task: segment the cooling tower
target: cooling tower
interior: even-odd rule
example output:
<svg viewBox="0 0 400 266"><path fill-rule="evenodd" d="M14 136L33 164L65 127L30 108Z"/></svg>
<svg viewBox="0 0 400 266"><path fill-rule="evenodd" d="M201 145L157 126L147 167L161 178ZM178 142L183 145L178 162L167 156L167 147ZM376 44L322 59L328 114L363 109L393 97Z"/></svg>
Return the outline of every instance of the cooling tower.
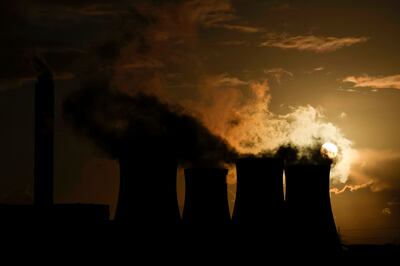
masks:
<svg viewBox="0 0 400 266"><path fill-rule="evenodd" d="M41 72L35 85L35 119L34 170L34 202L35 206L48 207L53 204L53 151L54 129L54 85L51 72L43 65L39 65L40 70ZM40 61L39 64L43 64Z"/></svg>
<svg viewBox="0 0 400 266"><path fill-rule="evenodd" d="M185 176L185 200L183 212L183 221L185 224L208 225L226 225L230 223L230 216L228 203L226 178L228 171L227 169L219 168L192 168L184 170Z"/></svg>
<svg viewBox="0 0 400 266"><path fill-rule="evenodd" d="M233 215L233 220L235 224L242 225L261 225L266 227L279 225L282 219L283 208L284 204L283 185L283 160L278 158L242 158L237 160L236 164L237 174L237 188L236 197Z"/></svg>
<svg viewBox="0 0 400 266"><path fill-rule="evenodd" d="M293 247L302 249L306 248L310 250L315 249L331 252L339 251L340 243L336 228L331 206L329 190L330 180L330 163L317 165L305 164L292 165L285 167L286 183L286 202L288 211L287 222L289 233L289 242L295 246Z"/></svg>
<svg viewBox="0 0 400 266"><path fill-rule="evenodd" d="M180 219L176 190L177 164L176 160L172 158L148 154L135 155L135 150L131 150L130 154L126 154L119 156L120 172L120 185L117 208L115 218L115 222L124 224L137 225L152 225L167 226L176 225Z"/></svg>

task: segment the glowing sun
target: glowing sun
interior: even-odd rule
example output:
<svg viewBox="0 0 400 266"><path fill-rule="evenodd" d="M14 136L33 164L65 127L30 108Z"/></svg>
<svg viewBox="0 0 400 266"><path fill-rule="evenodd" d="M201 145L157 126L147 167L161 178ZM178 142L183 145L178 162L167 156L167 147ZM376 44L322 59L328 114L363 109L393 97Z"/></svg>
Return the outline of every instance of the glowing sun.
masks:
<svg viewBox="0 0 400 266"><path fill-rule="evenodd" d="M329 159L333 159L337 157L338 153L338 149L336 145L332 143L328 142L326 143L324 143L321 148L321 154L324 156L328 157Z"/></svg>

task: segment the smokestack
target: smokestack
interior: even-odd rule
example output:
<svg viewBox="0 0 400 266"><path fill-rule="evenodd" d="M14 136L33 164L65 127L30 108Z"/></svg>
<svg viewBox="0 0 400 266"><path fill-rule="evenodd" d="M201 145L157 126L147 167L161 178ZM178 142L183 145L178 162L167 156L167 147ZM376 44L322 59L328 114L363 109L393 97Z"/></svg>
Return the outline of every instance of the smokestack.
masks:
<svg viewBox="0 0 400 266"><path fill-rule="evenodd" d="M53 205L53 152L54 130L54 84L52 74L44 62L37 58L36 57L34 63L39 75L35 87L35 124L34 165L34 205L41 207L47 207Z"/></svg>
<svg viewBox="0 0 400 266"><path fill-rule="evenodd" d="M137 225L149 225L170 226L178 224L180 217L176 191L177 163L175 159L167 156L159 156L155 154L148 153L134 154L138 151L132 149L119 156L120 172L120 185L117 209L115 219L117 223Z"/></svg>
<svg viewBox="0 0 400 266"><path fill-rule="evenodd" d="M233 220L235 224L244 225L262 225L263 227L276 226L281 225L284 202L283 187L283 159L275 158L242 158L237 160L236 164L237 174L237 188L235 205L233 215Z"/></svg>
<svg viewBox="0 0 400 266"><path fill-rule="evenodd" d="M228 172L228 169L218 168L193 168L184 170L185 176L185 200L183 212L183 222L186 224L209 225L226 225L230 223L230 216L228 202L226 177Z"/></svg>
<svg viewBox="0 0 400 266"><path fill-rule="evenodd" d="M287 219L291 238L290 242L299 248L307 246L307 248L314 247L329 252L335 252L339 250L340 246L340 241L337 232L331 206L329 190L330 180L330 163L316 165L308 164L302 164L290 165L285 168L286 182L286 202L288 210L288 215Z"/></svg>

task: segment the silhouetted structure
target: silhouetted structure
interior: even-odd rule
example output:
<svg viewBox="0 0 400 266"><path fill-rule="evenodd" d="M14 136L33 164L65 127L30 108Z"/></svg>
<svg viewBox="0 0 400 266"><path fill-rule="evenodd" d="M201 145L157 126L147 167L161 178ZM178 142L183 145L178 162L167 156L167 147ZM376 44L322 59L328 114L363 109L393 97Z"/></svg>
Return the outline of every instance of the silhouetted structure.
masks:
<svg viewBox="0 0 400 266"><path fill-rule="evenodd" d="M44 63L37 58L34 63L39 75L35 87L35 141L34 148L35 152L34 167L34 204L38 206L47 207L51 206L53 203L53 156L54 126L54 86L52 73Z"/></svg>
<svg viewBox="0 0 400 266"><path fill-rule="evenodd" d="M180 219L176 190L177 164L176 159L169 157L151 153L151 147L148 152L136 153L135 149L127 149L119 155L120 171L120 185L117 209L114 222L133 225L154 225L165 226L174 225L178 223Z"/></svg>
<svg viewBox="0 0 400 266"><path fill-rule="evenodd" d="M93 204L55 204L51 209L51 213L48 219L50 223L55 224L81 225L103 225L108 224L110 215L109 205Z"/></svg>
<svg viewBox="0 0 400 266"><path fill-rule="evenodd" d="M185 200L183 212L183 221L185 224L208 225L226 225L230 223L230 216L228 203L226 177L228 172L228 169L218 168L192 168L184 170L185 176Z"/></svg>
<svg viewBox="0 0 400 266"><path fill-rule="evenodd" d="M34 205L0 205L0 224L7 225L24 225L22 226L31 225L103 225L108 223L110 214L108 205L90 204L55 204L46 208Z"/></svg>
<svg viewBox="0 0 400 266"><path fill-rule="evenodd" d="M329 189L330 181L330 163L316 165L306 164L289 165L285 168L286 182L286 202L288 210L288 215L287 219L290 233L289 243L294 245L294 248L313 250L318 249L327 252L337 252L340 248L340 241L337 232L331 206Z"/></svg>
<svg viewBox="0 0 400 266"><path fill-rule="evenodd" d="M236 164L237 174L237 188L235 205L233 215L233 220L235 224L246 225L261 225L265 227L276 226L281 224L284 204L283 185L283 160L278 158L242 158L237 160Z"/></svg>

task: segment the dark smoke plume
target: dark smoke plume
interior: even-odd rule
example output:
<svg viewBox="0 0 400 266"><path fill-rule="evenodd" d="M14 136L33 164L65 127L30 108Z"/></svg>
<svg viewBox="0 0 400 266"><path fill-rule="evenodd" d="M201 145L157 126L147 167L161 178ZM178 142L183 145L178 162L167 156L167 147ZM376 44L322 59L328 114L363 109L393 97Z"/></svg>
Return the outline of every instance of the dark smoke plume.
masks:
<svg viewBox="0 0 400 266"><path fill-rule="evenodd" d="M162 25L164 14L169 16L182 8L187 1L138 1L136 5L131 6L123 16L121 13L120 22L115 25L115 31L103 42L93 46L89 55L80 65L80 73L78 77L83 84L82 89L72 94L65 100L63 108L65 118L77 131L93 140L104 151L113 158L117 158L130 152L140 154L163 156L174 156L180 163L192 163L198 165L215 165L220 163L233 161L236 156L236 151L222 138L214 134L200 121L179 105L172 105L168 99L154 92L159 88L151 82L152 71L139 67L148 59L158 54L159 44L157 27L153 25ZM115 77L133 67L134 72L129 72L129 82L117 82ZM177 35L177 40L190 35L191 30L179 29L184 32ZM127 58L129 62L127 67L124 62L118 62L122 58ZM128 55L122 55L123 51L133 51ZM130 86L128 90L122 86ZM166 43L175 43L173 40Z"/></svg>
<svg viewBox="0 0 400 266"><path fill-rule="evenodd" d="M77 131L87 136L111 156L115 158L127 152L168 156L173 156L182 163L192 163L196 165L214 165L224 162L231 162L236 156L236 152L221 138L213 134L198 120L186 113L182 107L161 102L158 98L141 93L132 96L109 90L107 86L94 83L73 94L64 102L64 116Z"/></svg>
<svg viewBox="0 0 400 266"><path fill-rule="evenodd" d="M300 149L299 148L289 144L280 146L276 152L276 156L284 159L285 163L289 165L296 164L330 164L336 161L325 156L321 152L321 146L323 143L316 142L315 145Z"/></svg>

